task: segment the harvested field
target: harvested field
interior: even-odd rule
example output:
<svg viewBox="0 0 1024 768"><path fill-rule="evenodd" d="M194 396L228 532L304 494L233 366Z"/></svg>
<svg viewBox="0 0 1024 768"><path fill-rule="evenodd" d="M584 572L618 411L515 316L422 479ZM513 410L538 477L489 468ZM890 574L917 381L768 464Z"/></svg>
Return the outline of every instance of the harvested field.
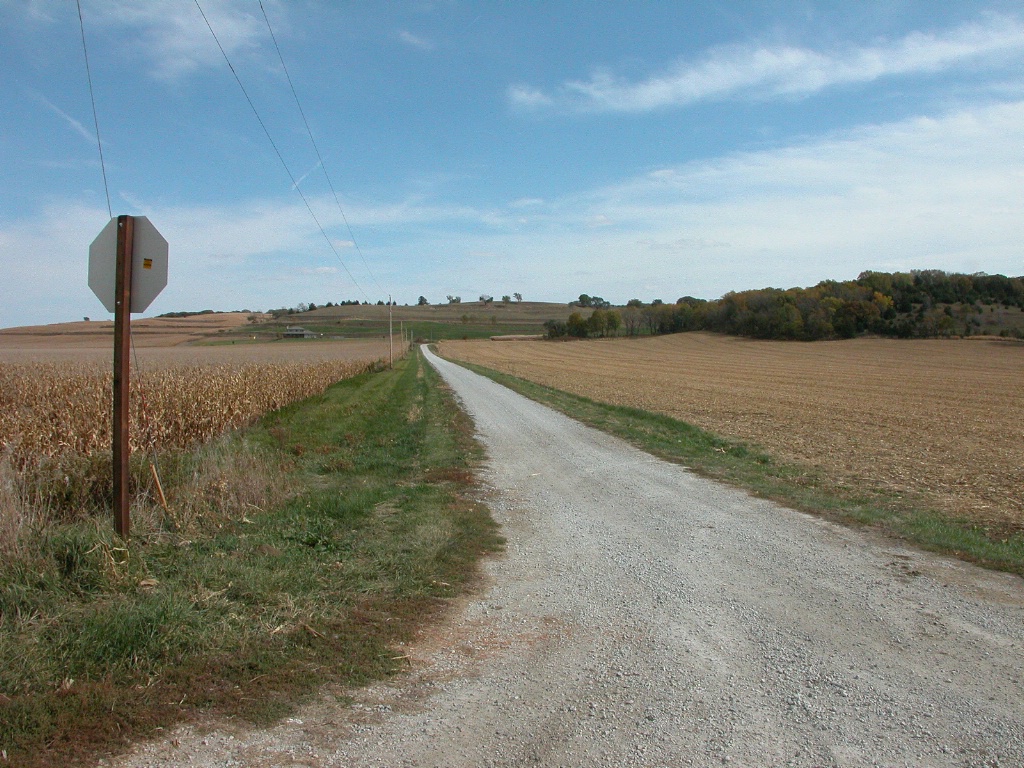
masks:
<svg viewBox="0 0 1024 768"><path fill-rule="evenodd" d="M250 317L261 318L265 316L238 312L195 315L178 318L159 317L133 320L131 324L136 347L168 346L204 340L214 336L250 325ZM14 349L35 350L50 348L112 348L114 323L109 320L98 320L0 329L0 350Z"/></svg>
<svg viewBox="0 0 1024 768"><path fill-rule="evenodd" d="M445 357L472 362L595 400L662 413L722 435L756 444L780 459L817 467L838 485L869 487L920 497L924 502L953 516L970 519L998 534L1024 530L1024 344L984 340L909 340L868 339L807 343L768 342L693 332L655 338L506 344L453 341L438 345Z"/></svg>

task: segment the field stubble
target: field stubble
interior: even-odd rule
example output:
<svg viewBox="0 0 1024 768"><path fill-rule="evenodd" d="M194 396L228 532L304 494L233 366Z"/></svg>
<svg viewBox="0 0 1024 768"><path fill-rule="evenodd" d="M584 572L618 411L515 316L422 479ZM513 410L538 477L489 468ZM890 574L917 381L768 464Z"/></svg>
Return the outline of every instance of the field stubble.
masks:
<svg viewBox="0 0 1024 768"><path fill-rule="evenodd" d="M701 333L648 338L558 343L444 342L442 354L603 402L666 414L718 434L756 444L780 459L817 468L838 486L869 487L916 497L952 517L970 520L996 536L1024 531L1024 387L1024 345L980 340L913 340L862 339L808 344L759 341Z"/></svg>

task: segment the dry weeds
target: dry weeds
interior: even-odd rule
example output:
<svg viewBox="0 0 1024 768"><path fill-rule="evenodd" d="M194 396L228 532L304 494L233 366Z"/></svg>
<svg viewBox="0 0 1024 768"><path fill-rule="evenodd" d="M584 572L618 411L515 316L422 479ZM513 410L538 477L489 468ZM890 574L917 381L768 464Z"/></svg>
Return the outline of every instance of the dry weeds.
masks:
<svg viewBox="0 0 1024 768"><path fill-rule="evenodd" d="M133 361L130 434L133 451L160 452L187 450L292 402L317 395L336 382L362 372L388 354L385 341L368 342L302 343L142 349ZM109 468L112 425L112 376L109 350L52 348L10 351L0 359L0 535L14 542L31 519L49 515L42 509L60 498L58 506L85 504ZM59 509L62 514L74 514L75 509Z"/></svg>
<svg viewBox="0 0 1024 768"><path fill-rule="evenodd" d="M757 444L779 458L821 468L835 483L879 488L917 496L953 516L971 519L995 532L1024 529L1024 344L976 340L903 340L869 339L808 343L765 342L701 333L649 338L560 343L530 342L511 344L452 341L439 345L446 356L475 363L596 400L663 413L723 435Z"/></svg>

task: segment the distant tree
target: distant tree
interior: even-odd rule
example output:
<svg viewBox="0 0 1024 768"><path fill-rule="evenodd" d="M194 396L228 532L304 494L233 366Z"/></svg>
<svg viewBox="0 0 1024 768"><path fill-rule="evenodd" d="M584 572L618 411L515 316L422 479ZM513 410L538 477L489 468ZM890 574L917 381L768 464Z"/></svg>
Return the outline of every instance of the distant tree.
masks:
<svg viewBox="0 0 1024 768"><path fill-rule="evenodd" d="M638 335L642 326L642 322L643 318L641 312L643 303L638 300L630 300L638 302L635 304L629 303L622 313L622 322L628 336L634 336Z"/></svg>
<svg viewBox="0 0 1024 768"><path fill-rule="evenodd" d="M592 307L592 299L589 295L585 294L581 294L577 299L576 304L581 307Z"/></svg>
<svg viewBox="0 0 1024 768"><path fill-rule="evenodd" d="M421 295L418 297L417 304L418 306L422 306L429 305L429 301L427 300L425 296Z"/></svg>
<svg viewBox="0 0 1024 768"><path fill-rule="evenodd" d="M447 300L449 304L460 304L462 300L460 296L447 295Z"/></svg>
<svg viewBox="0 0 1024 768"><path fill-rule="evenodd" d="M643 322L651 335L657 335L660 321L659 305L653 303L649 306L643 307L640 312Z"/></svg>
<svg viewBox="0 0 1024 768"><path fill-rule="evenodd" d="M315 303L311 302L310 302L307 307L307 311L312 311L318 308Z"/></svg>
<svg viewBox="0 0 1024 768"><path fill-rule="evenodd" d="M490 304L494 301L493 296L484 294L479 296L479 301L485 304Z"/></svg>
<svg viewBox="0 0 1024 768"><path fill-rule="evenodd" d="M512 294L514 299L517 303L521 303L523 301L523 297L521 293L517 292L516 292Z"/></svg>
<svg viewBox="0 0 1024 768"><path fill-rule="evenodd" d="M552 339L565 337L568 332L566 322L555 320L549 320L544 323L547 337Z"/></svg>
<svg viewBox="0 0 1024 768"><path fill-rule="evenodd" d="M512 303L511 302L511 297L508 295L503 295L502 298L502 302L506 304Z"/></svg>
<svg viewBox="0 0 1024 768"><path fill-rule="evenodd" d="M300 313L308 311L308 305L300 302L295 309L295 311Z"/></svg>
<svg viewBox="0 0 1024 768"><path fill-rule="evenodd" d="M622 324L622 316L618 310L608 310L606 323L607 331L610 335L616 335Z"/></svg>
<svg viewBox="0 0 1024 768"><path fill-rule="evenodd" d="M640 299L634 298L628 301L626 305L629 308L639 308L643 307L643 303Z"/></svg>
<svg viewBox="0 0 1024 768"><path fill-rule="evenodd" d="M573 312L569 317L566 322L567 331L568 335L579 338L586 338L589 332L588 321L578 312Z"/></svg>
<svg viewBox="0 0 1024 768"><path fill-rule="evenodd" d="M377 305L380 306L385 306L385 302L382 300L378 300Z"/></svg>

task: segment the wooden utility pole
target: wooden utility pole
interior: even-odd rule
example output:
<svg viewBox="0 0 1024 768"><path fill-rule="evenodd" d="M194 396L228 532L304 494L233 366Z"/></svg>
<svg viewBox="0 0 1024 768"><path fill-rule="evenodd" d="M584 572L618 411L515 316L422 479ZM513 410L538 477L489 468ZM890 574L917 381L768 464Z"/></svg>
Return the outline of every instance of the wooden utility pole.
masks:
<svg viewBox="0 0 1024 768"><path fill-rule="evenodd" d="M130 352L130 330L132 267L134 244L134 217L126 215L117 216L117 227L113 371L113 430L112 439L113 461L113 503L114 525L116 533L127 541L130 531L129 461L130 455L129 432Z"/></svg>
<svg viewBox="0 0 1024 768"><path fill-rule="evenodd" d="M392 308L392 299L389 294L388 304L389 318L389 338L390 348L389 367L393 369L394 352L393 345L393 331Z"/></svg>

